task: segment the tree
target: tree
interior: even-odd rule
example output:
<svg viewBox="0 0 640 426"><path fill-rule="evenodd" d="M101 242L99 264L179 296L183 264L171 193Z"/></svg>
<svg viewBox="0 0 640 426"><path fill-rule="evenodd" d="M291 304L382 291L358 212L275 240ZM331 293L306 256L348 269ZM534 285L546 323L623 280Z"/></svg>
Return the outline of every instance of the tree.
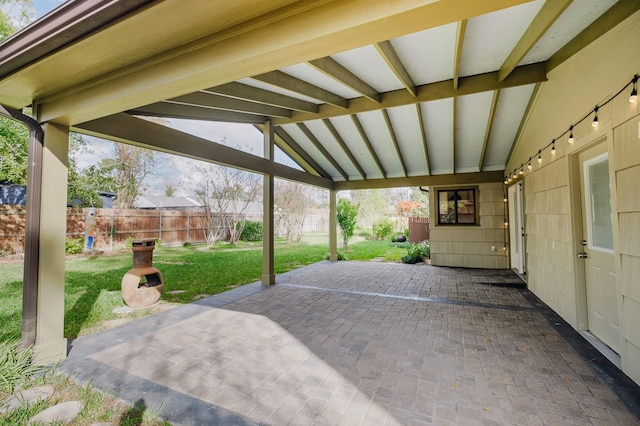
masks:
<svg viewBox="0 0 640 426"><path fill-rule="evenodd" d="M302 239L304 221L309 211L315 203L313 197L312 188L306 185L284 180L276 180L275 187L275 197L276 229L283 229L285 234L286 242L288 245L294 240L298 242Z"/></svg>
<svg viewBox="0 0 640 426"><path fill-rule="evenodd" d="M397 213L401 220L400 226L402 231L406 227L405 224L409 216L415 216L414 212L425 207L422 203L411 201L401 201L397 203L396 208Z"/></svg>
<svg viewBox="0 0 640 426"><path fill-rule="evenodd" d="M228 235L231 244L237 244L245 224L245 213L250 204L256 201L262 192L262 180L259 175L237 169L211 164L195 168L202 177L197 185L196 196L203 206L205 213L206 241L209 246Z"/></svg>
<svg viewBox="0 0 640 426"><path fill-rule="evenodd" d="M28 130L26 126L14 120L1 117L0 120L0 183L22 184L26 184L28 161L27 157L28 153L27 147L28 141Z"/></svg>
<svg viewBox="0 0 640 426"><path fill-rule="evenodd" d="M343 238L343 246L346 251L347 248L348 240L353 236L359 207L359 204L354 204L346 199L342 198L338 200L337 207L337 219Z"/></svg>
<svg viewBox="0 0 640 426"><path fill-rule="evenodd" d="M2 41L14 33L28 24L33 19L33 9L32 0L0 0L0 41Z"/></svg>
<svg viewBox="0 0 640 426"><path fill-rule="evenodd" d="M169 197L173 197L175 194L176 188L170 183L166 185L165 190L165 196Z"/></svg>
<svg viewBox="0 0 640 426"><path fill-rule="evenodd" d="M369 189L367 190L357 190L351 191L351 198L360 205L358 213L360 227L365 228L372 229L373 224L379 222L388 216L389 203L383 190L377 189Z"/></svg>
<svg viewBox="0 0 640 426"><path fill-rule="evenodd" d="M117 195L117 207L123 209L132 208L136 199L144 191L143 183L148 176L152 175L158 163L158 157L154 151L126 144L115 143L113 152L111 157L104 158L98 163L98 167L104 175L107 180L113 182L115 186L114 191Z"/></svg>

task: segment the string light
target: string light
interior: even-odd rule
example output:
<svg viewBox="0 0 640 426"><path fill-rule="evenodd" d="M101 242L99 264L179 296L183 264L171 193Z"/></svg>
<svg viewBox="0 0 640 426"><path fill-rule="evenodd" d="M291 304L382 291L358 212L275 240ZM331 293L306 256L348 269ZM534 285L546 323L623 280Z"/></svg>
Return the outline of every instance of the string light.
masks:
<svg viewBox="0 0 640 426"><path fill-rule="evenodd" d="M568 142L571 146L574 142L573 129L573 125L571 125L569 130L570 134L569 135Z"/></svg>
<svg viewBox="0 0 640 426"><path fill-rule="evenodd" d="M552 140L549 144L538 150L537 162L542 165L542 152L550 147L550 152L553 157L556 154L555 141L569 133L567 141L571 146L575 142L573 130L575 126L588 119L591 114L594 114L592 126L595 129L599 127L598 111L602 107L608 104L624 92L632 85L632 89L629 98L629 102L634 104L638 102L637 93L637 83L640 79L640 75L635 74L631 80L615 94L599 105L597 105L590 111L574 123L570 125L568 131L564 132ZM504 184L506 185L524 175L524 168L525 164L529 171L532 170L532 159L536 157L535 156L529 157L528 162L515 166L511 173L507 172L505 175ZM506 249L506 243L503 249Z"/></svg>

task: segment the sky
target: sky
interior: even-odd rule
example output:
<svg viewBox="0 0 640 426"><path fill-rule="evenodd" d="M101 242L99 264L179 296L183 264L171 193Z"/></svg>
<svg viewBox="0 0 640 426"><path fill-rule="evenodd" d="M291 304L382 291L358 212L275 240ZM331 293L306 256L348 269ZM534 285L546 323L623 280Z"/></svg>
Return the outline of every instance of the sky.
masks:
<svg viewBox="0 0 640 426"><path fill-rule="evenodd" d="M262 134L251 125L243 124L183 120L173 120L166 120L172 128L215 142L225 141L225 145L261 156L263 153L263 143ZM183 196L189 196L194 193L196 180L194 170L201 163L195 160L173 155L168 155L164 157L169 163L154 173L145 183L148 195L163 195L166 187L170 184L177 189L176 195ZM103 158L110 155L113 151L113 142L93 137L85 137L88 143L86 147L79 151L71 154L76 158L79 167L84 168L96 164ZM33 0L34 14L34 20L43 16L64 2L63 0ZM280 150L276 149L275 161L300 169L293 161Z"/></svg>

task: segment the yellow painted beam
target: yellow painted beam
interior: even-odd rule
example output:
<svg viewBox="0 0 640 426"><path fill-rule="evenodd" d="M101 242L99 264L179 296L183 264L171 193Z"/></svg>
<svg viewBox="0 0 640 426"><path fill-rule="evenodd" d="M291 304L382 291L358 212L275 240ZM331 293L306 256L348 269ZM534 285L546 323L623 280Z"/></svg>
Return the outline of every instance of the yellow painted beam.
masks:
<svg viewBox="0 0 640 426"><path fill-rule="evenodd" d="M479 171L481 172L483 171L484 161L485 156L491 134L493 124L500 93L500 91L496 90L493 95L491 108L490 109L486 130L485 135L483 146L479 162Z"/></svg>
<svg viewBox="0 0 640 426"><path fill-rule="evenodd" d="M331 1L297 2L264 15L242 20L242 16L222 17L238 23L213 33L206 33L186 44L150 56L145 44L125 56L129 62L102 75L85 76L68 63L78 60L86 61L86 55L98 50L103 57L122 58L122 53L110 51L115 42L130 40L130 32L118 32L120 21L108 28L110 37L100 38L87 37L80 42L47 57L47 61L32 65L25 72L0 82L0 93L7 91L15 94L12 99L19 97L21 91L29 92L40 106L38 120L75 124L248 77L360 47L499 10L523 3L528 0L499 0L476 2L466 0L366 1ZM160 17L154 14L154 6L136 16L141 24L155 25ZM184 8L183 1L167 0L157 4L177 15ZM34 80L44 84L37 88L30 86ZM53 92L42 78L52 82ZM92 45L92 40L100 40L100 44ZM173 26L171 33L181 30Z"/></svg>
<svg viewBox="0 0 640 426"><path fill-rule="evenodd" d="M268 174L328 189L333 188L333 182L329 179L317 176L250 154L152 122L121 113L77 125L72 130L82 133L119 142L142 146L147 148L200 160L238 168L258 173Z"/></svg>
<svg viewBox="0 0 640 426"><path fill-rule="evenodd" d="M574 0L547 0L526 30L501 67L498 74L499 81L503 81L516 67L530 50L572 2Z"/></svg>
<svg viewBox="0 0 640 426"><path fill-rule="evenodd" d="M504 81L498 83L497 72L493 72L472 76L459 78L459 88L454 90L452 79L423 85L417 87L417 96L413 96L404 89L383 93L379 104L363 97L351 99L347 110L329 105L321 105L318 114L306 113L293 110L291 119L280 118L274 119L274 123L281 125L303 121L341 116L346 113L353 114L431 101L501 89L546 81L546 68L544 63L537 63L516 68Z"/></svg>
<svg viewBox="0 0 640 426"><path fill-rule="evenodd" d="M456 91L458 88L458 83L460 68L460 63L466 31L468 22L466 19L458 22L456 37L456 42L454 60L453 82L453 86Z"/></svg>
<svg viewBox="0 0 640 426"><path fill-rule="evenodd" d="M458 185L475 184L497 182L502 182L504 178L504 170L498 171L437 175L409 177L378 179L358 180L354 180L346 182L335 182L335 191L348 190L384 188L415 186Z"/></svg>
<svg viewBox="0 0 640 426"><path fill-rule="evenodd" d="M640 0L621 0L616 3L608 10L549 58L546 62L548 72L554 69L575 54L630 16L640 9Z"/></svg>

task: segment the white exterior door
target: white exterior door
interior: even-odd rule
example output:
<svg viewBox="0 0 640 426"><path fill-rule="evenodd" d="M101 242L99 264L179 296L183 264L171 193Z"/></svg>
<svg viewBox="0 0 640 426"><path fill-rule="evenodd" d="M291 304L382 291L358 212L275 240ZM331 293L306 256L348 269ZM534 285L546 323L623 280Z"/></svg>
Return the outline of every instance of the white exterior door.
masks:
<svg viewBox="0 0 640 426"><path fill-rule="evenodd" d="M582 216L583 230L582 252L577 255L584 260L586 287L588 328L591 333L619 354L620 340L613 238L609 161L605 142L586 150L579 154L581 173Z"/></svg>
<svg viewBox="0 0 640 426"><path fill-rule="evenodd" d="M509 220L511 268L520 274L524 274L526 270L525 268L524 229L523 187L522 181L508 188Z"/></svg>

